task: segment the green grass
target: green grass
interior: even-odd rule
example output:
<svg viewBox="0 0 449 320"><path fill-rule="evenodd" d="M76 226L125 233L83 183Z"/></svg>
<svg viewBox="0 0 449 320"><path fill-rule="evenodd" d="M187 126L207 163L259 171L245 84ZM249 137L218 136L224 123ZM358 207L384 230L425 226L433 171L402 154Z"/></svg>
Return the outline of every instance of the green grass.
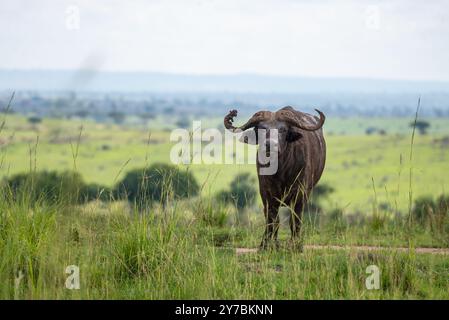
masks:
<svg viewBox="0 0 449 320"><path fill-rule="evenodd" d="M264 226L260 203L246 211L247 219L239 220L234 208L220 205L211 200L215 192L226 188L235 175L242 172L255 173L254 165L191 165L189 169L205 185L201 196L154 207L144 216L124 202L103 203L99 201L78 205L33 203L25 197L15 200L2 188L0 200L0 298L7 299L312 299L449 299L449 256L387 250L370 253L366 252L306 249L302 254L287 249L242 255L235 255L235 247L254 247L258 245ZM368 119L335 119L326 126L328 151L326 170L322 180L336 189L325 204L326 213L335 208L344 208L344 219L326 214L317 222L306 220L303 230L304 244L316 244L448 247L448 220L438 233L431 226L414 224L410 229L404 216L407 211L409 192L409 169L412 164L414 172L412 184L414 197L424 194L437 195L445 192L449 173L447 169L448 146L436 141L449 134L449 119L430 120L435 131L426 136L415 136L413 164L409 163L410 137L407 119L372 120L387 127L387 136L366 136L362 126ZM46 119L35 128L20 116L8 116L7 124L0 136L1 176L33 169L77 169L87 182L97 182L112 186L127 170L156 162L168 162L171 145L168 141L169 132L159 129L152 131L149 144L147 128L125 127L84 122L78 156L74 158L81 122ZM80 290L65 289L65 268L70 265L80 266ZM381 272L381 286L379 290L366 290L366 267L377 264ZM288 227L283 223L280 234L283 245L289 237ZM20 271L23 276L19 284L15 284L15 278Z"/></svg>
<svg viewBox="0 0 449 320"><path fill-rule="evenodd" d="M308 250L298 254L289 250L271 251L236 256L233 246L243 242L253 242L262 232L261 220L250 228L234 224L220 227L201 217L202 212L196 211L186 216L181 204L156 209L148 215L141 215L129 209L122 203L103 204L95 202L77 207L49 207L42 204L35 207L9 203L6 197L1 200L0 259L0 280L2 284L0 298L9 299L257 299L449 299L448 286L449 256L385 251L367 253L354 251ZM63 272L68 265L77 265L80 269L80 290L67 290L64 285L67 275ZM379 290L367 290L365 286L366 270L369 265L377 265L381 272ZM337 235L335 241L339 243L351 243L353 234L350 230L323 229L319 232ZM24 277L18 286L14 286L14 276L19 270L23 271ZM317 240L312 236L306 236L307 242ZM395 234L402 233L403 229L396 227ZM380 233L371 237L385 238Z"/></svg>
<svg viewBox="0 0 449 320"><path fill-rule="evenodd" d="M321 181L330 184L335 190L324 205L328 209L344 207L346 212L371 212L374 196L372 179L376 188L378 204L384 204L403 212L407 211L408 201L408 176L410 165L414 168L413 185L414 196L429 194L438 195L444 193L448 188L449 172L446 165L449 160L449 146L439 140L449 135L449 119L430 119L434 131L425 136L417 135L415 140L413 164L409 163L410 136L409 119L355 119L330 119L326 125L325 132L328 149L326 168ZM123 176L126 171L156 162L169 162L170 149L175 144L169 142L169 132L158 129L154 131L141 127L126 127L88 122L66 121L50 119L44 119L43 123L36 126L29 125L24 117L8 116L5 128L1 136L1 176L9 175L14 173L28 171L36 165L39 170L48 169L64 170L74 168L74 164L71 144L77 144L81 124L83 126L76 167L87 182L95 182L110 186ZM190 168L203 186L203 194L210 195L227 187L232 179L239 173L246 172L256 175L255 165L226 165L191 165ZM363 125L368 126L372 125L384 128L391 133L384 136L375 135L365 136L362 129L356 129ZM329 134L341 130L350 133L343 135ZM36 136L40 138L36 147ZM251 148L253 156L255 149Z"/></svg>

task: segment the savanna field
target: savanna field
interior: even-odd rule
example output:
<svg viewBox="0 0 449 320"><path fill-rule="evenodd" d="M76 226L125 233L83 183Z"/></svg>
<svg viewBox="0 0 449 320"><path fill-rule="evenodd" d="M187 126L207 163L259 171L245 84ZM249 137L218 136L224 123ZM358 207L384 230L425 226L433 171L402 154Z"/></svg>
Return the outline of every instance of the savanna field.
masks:
<svg viewBox="0 0 449 320"><path fill-rule="evenodd" d="M449 299L449 254L415 252L414 247L449 248L449 185L449 119L427 119L431 125L425 134L416 131L412 145L412 118L328 118L324 128L327 145L326 168L320 183L327 192L313 200L304 218L303 232L304 252L295 252L288 249L289 230L286 212L282 212L281 237L283 244L280 250L236 254L236 248L257 248L263 232L264 222L260 199L244 207L217 200L217 194L230 188L236 176L249 172L248 181L257 189L255 165L181 165L179 170L191 173L198 183L198 195L174 199L168 191L166 201L141 208L109 192L129 171L161 163L170 163L170 128L174 126L171 119L161 118L151 121L149 126L136 123L120 125L77 120L44 119L34 122L22 116L7 114L0 132L2 191L0 206L0 297L4 299L275 299ZM5 181L19 173L36 173L44 170L78 172L85 183L99 185L97 197L71 203L62 198L52 201L32 197L36 184L19 195ZM78 265L80 273L80 289L68 290L65 286L66 266ZM365 285L366 267L376 265L380 271L380 289L368 290ZM314 248L315 245L359 246L381 246L385 249L372 251L351 249ZM202 129L221 126L221 118L203 120ZM396 250L391 247L401 247L407 250ZM254 154L254 146L248 152Z"/></svg>

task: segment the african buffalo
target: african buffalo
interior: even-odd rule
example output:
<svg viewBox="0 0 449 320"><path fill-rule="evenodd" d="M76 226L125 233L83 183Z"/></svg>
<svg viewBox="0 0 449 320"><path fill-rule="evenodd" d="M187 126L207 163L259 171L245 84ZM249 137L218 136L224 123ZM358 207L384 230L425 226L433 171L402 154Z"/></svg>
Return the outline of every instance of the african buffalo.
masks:
<svg viewBox="0 0 449 320"><path fill-rule="evenodd" d="M286 206L290 208L291 214L290 220L291 238L294 248L302 250L299 234L302 220L302 212L310 193L321 177L325 165L326 147L322 129L325 119L324 114L318 110L319 118L312 115L295 110L291 107L287 106L275 112L261 111L254 114L247 123L239 127L233 127L233 119L237 114L237 110L231 110L224 120L225 128L233 132L243 132L251 128L255 130L256 142L259 146L257 165L260 194L263 202L266 221L266 227L260 247L265 250L272 239L278 247L278 239L279 219L278 210L280 206ZM276 152L278 164L277 171L272 175L261 174L261 169L266 165L260 163L259 154L263 145L265 153ZM243 140L248 143L248 138ZM270 146L275 147L270 151Z"/></svg>

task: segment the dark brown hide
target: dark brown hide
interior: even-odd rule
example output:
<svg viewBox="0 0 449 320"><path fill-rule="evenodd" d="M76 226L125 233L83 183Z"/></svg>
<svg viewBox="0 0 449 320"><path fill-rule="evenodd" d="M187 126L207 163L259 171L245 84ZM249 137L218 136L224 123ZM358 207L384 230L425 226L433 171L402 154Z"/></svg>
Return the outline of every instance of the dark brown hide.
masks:
<svg viewBox="0 0 449 320"><path fill-rule="evenodd" d="M235 132L239 129L244 130L254 127L256 131L259 124L264 124L271 128L286 127L288 131L283 139L287 141L280 141L283 145L278 155L278 171L272 175L260 175L260 169L261 165L258 160L257 165L260 193L264 206L264 212L266 219L266 227L261 247L266 248L272 239L277 245L277 237L279 226L279 219L278 210L280 206L288 206L291 210L290 226L293 243L300 246L298 242L303 209L312 190L319 180L324 169L326 154L326 147L322 129L325 119L324 114L317 110L320 116L319 118L306 113L297 111L290 107L285 107L274 113L264 111L256 113L246 124L239 128L232 127L232 118L238 113L234 110L224 119L225 127ZM283 137L280 133L279 138Z"/></svg>

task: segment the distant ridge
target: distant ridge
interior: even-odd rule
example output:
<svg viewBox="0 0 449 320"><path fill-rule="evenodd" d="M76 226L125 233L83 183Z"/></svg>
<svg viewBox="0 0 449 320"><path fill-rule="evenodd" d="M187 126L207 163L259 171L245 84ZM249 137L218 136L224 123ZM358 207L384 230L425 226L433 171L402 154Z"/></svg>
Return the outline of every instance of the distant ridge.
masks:
<svg viewBox="0 0 449 320"><path fill-rule="evenodd" d="M218 75L198 75L176 74L145 72L109 72L56 70L0 70L0 90L73 91L128 92L226 92L253 93L412 93L449 92L449 82L369 79L345 78L317 78L282 76L259 75L253 74Z"/></svg>

